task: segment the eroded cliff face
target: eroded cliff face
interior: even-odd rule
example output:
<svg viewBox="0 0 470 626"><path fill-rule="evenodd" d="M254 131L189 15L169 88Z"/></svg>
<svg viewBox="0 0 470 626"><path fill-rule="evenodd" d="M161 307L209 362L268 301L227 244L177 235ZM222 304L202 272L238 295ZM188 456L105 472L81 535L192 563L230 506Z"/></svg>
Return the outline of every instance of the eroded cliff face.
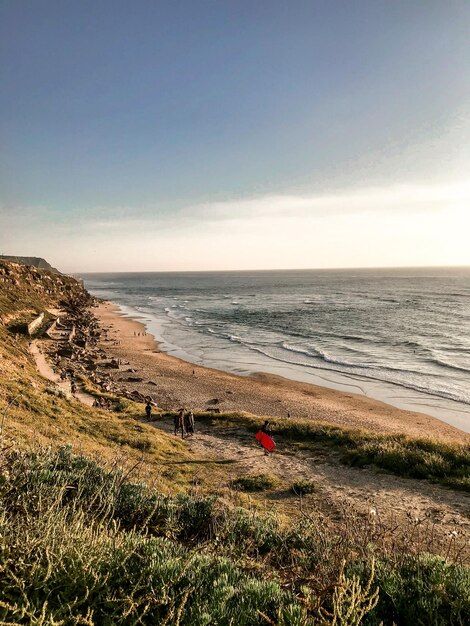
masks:
<svg viewBox="0 0 470 626"><path fill-rule="evenodd" d="M4 324L21 312L32 311L39 313L50 308L60 308L63 303L78 300L92 300L80 281L72 277L51 272L11 261L0 260L0 324Z"/></svg>

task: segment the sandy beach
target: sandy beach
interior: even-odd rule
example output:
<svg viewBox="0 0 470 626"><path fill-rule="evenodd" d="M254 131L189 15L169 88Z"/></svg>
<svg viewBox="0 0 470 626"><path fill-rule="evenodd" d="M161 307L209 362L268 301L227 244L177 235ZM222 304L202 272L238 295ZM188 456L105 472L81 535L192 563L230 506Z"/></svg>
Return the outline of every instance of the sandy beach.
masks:
<svg viewBox="0 0 470 626"><path fill-rule="evenodd" d="M346 427L361 428L382 433L403 433L413 436L431 437L462 442L470 440L470 436L462 431L435 418L424 414L401 410L373 399L309 384L301 383L271 375L261 374L245 377L191 364L160 351L154 337L145 331L144 325L140 322L120 314L118 306L110 302L103 302L94 311L102 327L108 331L107 338L102 340L102 346L108 353L122 362L120 369L109 372L113 380L131 389L152 397L159 406L165 409L173 409L183 406L197 411L216 406L222 411L246 411L260 416L310 418Z"/></svg>

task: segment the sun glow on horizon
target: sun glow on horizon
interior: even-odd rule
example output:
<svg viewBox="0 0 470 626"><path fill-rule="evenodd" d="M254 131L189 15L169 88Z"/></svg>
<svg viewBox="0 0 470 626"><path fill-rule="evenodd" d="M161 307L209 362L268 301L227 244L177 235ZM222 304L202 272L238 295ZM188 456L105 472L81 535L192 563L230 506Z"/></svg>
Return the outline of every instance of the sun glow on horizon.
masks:
<svg viewBox="0 0 470 626"><path fill-rule="evenodd" d="M148 208L99 209L89 212L90 217L75 226L58 222L52 230L44 216L45 209L4 209L3 213L16 248L44 256L50 251L51 262L73 272L102 271L238 270L253 269L376 267L470 265L470 249L467 239L470 228L470 184L463 180L443 185L404 185L345 190L331 194L294 195L270 195L191 205L169 214L161 214ZM30 228L24 229L25 221L30 223Z"/></svg>

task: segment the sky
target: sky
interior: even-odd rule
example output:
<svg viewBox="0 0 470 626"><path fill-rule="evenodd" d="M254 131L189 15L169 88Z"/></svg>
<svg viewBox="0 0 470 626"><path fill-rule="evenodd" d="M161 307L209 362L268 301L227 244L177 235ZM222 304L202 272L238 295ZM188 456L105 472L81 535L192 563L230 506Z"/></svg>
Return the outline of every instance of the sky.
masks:
<svg viewBox="0 0 470 626"><path fill-rule="evenodd" d="M470 3L466 0L289 0L0 0L0 254L42 256L64 272L201 270L470 265Z"/></svg>

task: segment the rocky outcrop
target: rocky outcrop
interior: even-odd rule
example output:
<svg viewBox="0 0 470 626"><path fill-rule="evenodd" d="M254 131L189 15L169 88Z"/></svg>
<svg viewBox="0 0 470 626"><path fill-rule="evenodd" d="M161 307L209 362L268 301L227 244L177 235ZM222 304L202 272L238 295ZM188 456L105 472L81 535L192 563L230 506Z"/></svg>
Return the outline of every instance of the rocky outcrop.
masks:
<svg viewBox="0 0 470 626"><path fill-rule="evenodd" d="M39 269L30 265L0 259L0 324L15 318L16 314L27 311L30 313L28 322L49 308L61 308L64 303L72 303L72 307L76 302L92 302L91 298L84 288L81 282L72 277L53 273L47 270Z"/></svg>
<svg viewBox="0 0 470 626"><path fill-rule="evenodd" d="M122 362L108 355L100 346L103 340L109 341L107 329L102 329L93 313L94 300L83 287L83 283L72 277L60 274L53 274L49 271L11 261L0 260L0 325L7 326L10 332L35 334L40 331L46 340L42 344L42 350L48 357L54 371L61 379L86 380L102 392L130 399L137 402L144 402L150 397L135 389L129 389L116 383L110 374L121 369ZM132 376L133 370L129 367L126 383L142 383L144 379L138 376ZM97 399L97 407L113 409L115 404L107 399Z"/></svg>

